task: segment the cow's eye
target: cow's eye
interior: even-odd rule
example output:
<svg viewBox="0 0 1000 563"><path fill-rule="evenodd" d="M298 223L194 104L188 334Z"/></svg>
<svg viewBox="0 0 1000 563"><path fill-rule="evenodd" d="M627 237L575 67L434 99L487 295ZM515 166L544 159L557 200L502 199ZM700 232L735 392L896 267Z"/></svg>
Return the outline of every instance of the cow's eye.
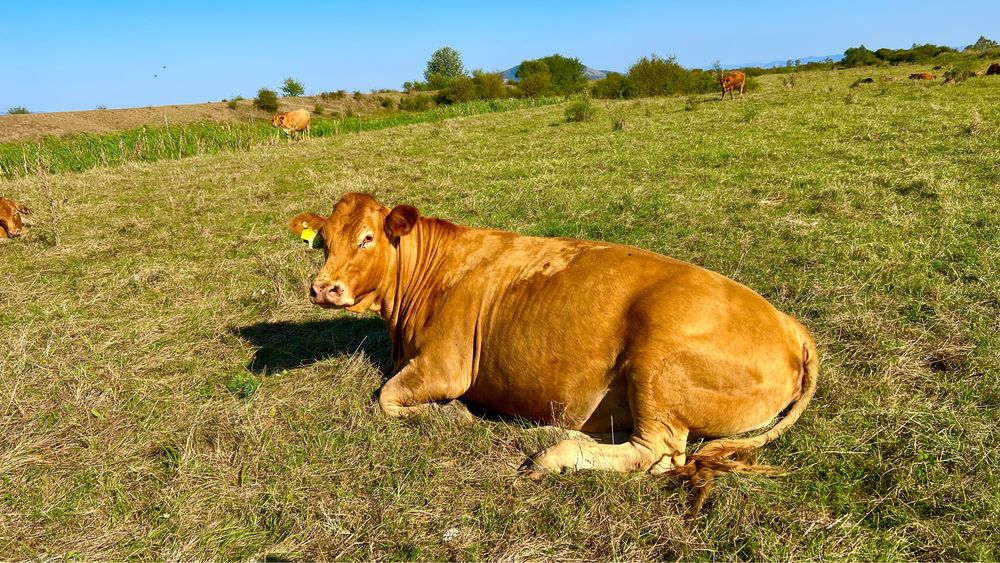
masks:
<svg viewBox="0 0 1000 563"><path fill-rule="evenodd" d="M374 235L372 234L367 234L363 239L359 245L359 247L363 248L369 246L374 240Z"/></svg>

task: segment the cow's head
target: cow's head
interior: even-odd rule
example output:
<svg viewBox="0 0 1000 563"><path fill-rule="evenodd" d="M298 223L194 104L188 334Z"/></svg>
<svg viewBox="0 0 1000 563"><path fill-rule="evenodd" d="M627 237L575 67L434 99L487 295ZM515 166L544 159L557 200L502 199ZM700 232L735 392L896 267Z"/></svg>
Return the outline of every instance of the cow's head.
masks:
<svg viewBox="0 0 1000 563"><path fill-rule="evenodd" d="M273 116L272 125L278 127L284 127L286 119L286 114L278 114Z"/></svg>
<svg viewBox="0 0 1000 563"><path fill-rule="evenodd" d="M7 236L12 238L21 236L24 232L22 223L21 214L31 214L31 210L26 207L11 200L0 198L0 228L6 232Z"/></svg>
<svg viewBox="0 0 1000 563"><path fill-rule="evenodd" d="M417 222L420 213L413 206L401 205L390 210L367 194L347 193L336 203L332 212L327 218L308 212L294 216L289 225L291 230L310 245L324 249L326 261L314 280L310 290L310 298L313 303L325 307L345 308L356 313L377 308L381 301L378 291L393 265L392 257L399 238L408 234Z"/></svg>

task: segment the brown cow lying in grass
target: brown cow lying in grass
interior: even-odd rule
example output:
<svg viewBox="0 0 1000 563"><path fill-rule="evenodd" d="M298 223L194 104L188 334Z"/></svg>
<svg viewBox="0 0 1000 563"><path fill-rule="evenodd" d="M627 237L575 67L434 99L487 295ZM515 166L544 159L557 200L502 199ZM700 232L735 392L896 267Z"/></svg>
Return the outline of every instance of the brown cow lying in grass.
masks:
<svg viewBox="0 0 1000 563"><path fill-rule="evenodd" d="M307 110L301 109L276 115L271 119L274 126L284 130L287 135L294 137L296 133L300 133L303 131L310 134L310 114Z"/></svg>
<svg viewBox="0 0 1000 563"><path fill-rule="evenodd" d="M937 76L932 73L928 72L923 72L919 73L914 73L909 76L909 80L935 80Z"/></svg>
<svg viewBox="0 0 1000 563"><path fill-rule="evenodd" d="M992 63L988 68L985 75L1000 75L1000 63Z"/></svg>
<svg viewBox="0 0 1000 563"><path fill-rule="evenodd" d="M368 194L348 193L338 201L328 217L303 212L292 219L289 228L312 246L323 248L327 259L310 287L311 301L318 306L381 314L392 341L393 376L381 387L378 402L389 416L406 416L427 411L440 403L462 397L497 412L590 433L631 431L628 442L613 444L565 439L534 456L521 468L535 478L543 473L585 470L635 471L708 477L720 471L765 471L730 459L774 440L797 422L815 392L819 364L815 344L807 329L750 289L715 272L634 247L564 238L537 238L501 231L463 227L441 219L423 217L414 206L385 207ZM741 440L726 437L767 427L784 410L786 414L769 430ZM688 438L720 438L708 442L686 459Z"/></svg>
<svg viewBox="0 0 1000 563"><path fill-rule="evenodd" d="M738 88L741 96L742 97L745 84L745 74L740 71L734 71L724 75L721 80L722 89L723 89L722 99L724 99L727 92L729 93L732 99L734 99L733 91Z"/></svg>
<svg viewBox="0 0 1000 563"><path fill-rule="evenodd" d="M31 214L31 210L25 206L5 198L0 198L0 239L4 239L18 237L24 235L24 230L21 215L27 215Z"/></svg>

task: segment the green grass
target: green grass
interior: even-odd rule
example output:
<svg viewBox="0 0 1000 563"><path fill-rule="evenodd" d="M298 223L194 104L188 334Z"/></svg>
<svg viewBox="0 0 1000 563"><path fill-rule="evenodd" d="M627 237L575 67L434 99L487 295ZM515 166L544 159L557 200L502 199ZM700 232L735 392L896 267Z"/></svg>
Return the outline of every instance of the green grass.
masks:
<svg viewBox="0 0 1000 563"><path fill-rule="evenodd" d="M559 105L187 158L3 181L0 191L35 208L35 224L26 238L0 245L5 283L0 284L0 549L5 558L302 559L997 559L1000 533L1000 369L1000 198L999 79L981 78L950 86L899 81L848 88L858 77L914 72L903 68L801 73L792 89L765 75L758 91L734 102L706 95L688 112L684 97L597 104L598 114L587 122L567 124ZM286 232L286 220L300 210L328 211L341 192L371 191L388 204L412 203L428 215L537 235L570 235L632 244L703 265L745 283L811 328L822 359L819 392L796 427L760 452L759 460L795 470L784 478L724 477L697 521L684 523L688 488L670 479L602 473L550 476L538 484L515 477L522 458L555 440L522 422L488 419L466 427L439 413L405 421L385 418L373 401L389 351L381 321L313 308L304 295L321 259Z"/></svg>
<svg viewBox="0 0 1000 563"><path fill-rule="evenodd" d="M0 143L0 177L11 178L36 174L50 174L82 171L101 166L113 166L135 161L147 162L228 151L246 151L285 140L285 134L271 125L268 119L234 123L197 123L158 127L144 127L111 134L79 134L63 137L46 137L37 140ZM539 98L465 102L419 112L398 112L385 115L329 119L314 117L311 124L311 136L319 137L376 130L420 123L435 122L451 118L543 106L557 102L557 98Z"/></svg>

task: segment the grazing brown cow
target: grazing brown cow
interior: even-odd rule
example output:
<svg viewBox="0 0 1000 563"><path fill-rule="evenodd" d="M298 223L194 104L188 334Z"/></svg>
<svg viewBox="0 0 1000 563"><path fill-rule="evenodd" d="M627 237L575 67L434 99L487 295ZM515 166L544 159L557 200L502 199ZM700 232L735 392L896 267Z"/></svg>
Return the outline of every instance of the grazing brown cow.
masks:
<svg viewBox="0 0 1000 563"><path fill-rule="evenodd" d="M723 100L727 92L729 93L732 99L734 99L733 91L738 88L741 96L741 98L745 84L745 74L741 71L734 71L724 75L720 80L723 91L722 98Z"/></svg>
<svg viewBox="0 0 1000 563"><path fill-rule="evenodd" d="M301 109L275 115L272 120L273 125L285 131L287 135L292 136L296 133L300 133L303 131L310 134L310 114L307 110Z"/></svg>
<svg viewBox="0 0 1000 563"><path fill-rule="evenodd" d="M4 198L0 198L0 239L4 239L18 237L22 235L24 231L21 215L27 215L31 214L31 210L22 204L17 203L9 199Z"/></svg>
<svg viewBox="0 0 1000 563"><path fill-rule="evenodd" d="M426 412L438 403L463 397L494 411L587 432L631 431L631 439L617 444L565 439L537 454L522 467L531 477L542 473L591 469L692 475L704 470L738 471L747 467L728 457L760 447L778 437L796 422L815 393L819 363L815 344L807 329L750 289L715 272L637 248L566 238L537 238L501 231L463 227L441 219L424 217L412 206L385 207L368 194L346 193L327 217L305 212L290 220L290 230L325 252L326 260L313 282L309 295L313 304L360 313L377 312L384 319L392 345L393 375L381 388L378 399L381 410L393 417ZM686 460L686 442L691 437L721 438L707 442ZM764 428L785 410L786 414L769 430L739 440L725 437Z"/></svg>
<svg viewBox="0 0 1000 563"><path fill-rule="evenodd" d="M1000 63L992 63L988 68L985 75L1000 75Z"/></svg>
<svg viewBox="0 0 1000 563"><path fill-rule="evenodd" d="M981 77L985 75L984 71L978 70L973 72L973 76L976 77Z"/></svg>
<svg viewBox="0 0 1000 563"><path fill-rule="evenodd" d="M909 80L935 80L937 76L932 73L928 72L923 72L919 73L914 73L909 76Z"/></svg>

